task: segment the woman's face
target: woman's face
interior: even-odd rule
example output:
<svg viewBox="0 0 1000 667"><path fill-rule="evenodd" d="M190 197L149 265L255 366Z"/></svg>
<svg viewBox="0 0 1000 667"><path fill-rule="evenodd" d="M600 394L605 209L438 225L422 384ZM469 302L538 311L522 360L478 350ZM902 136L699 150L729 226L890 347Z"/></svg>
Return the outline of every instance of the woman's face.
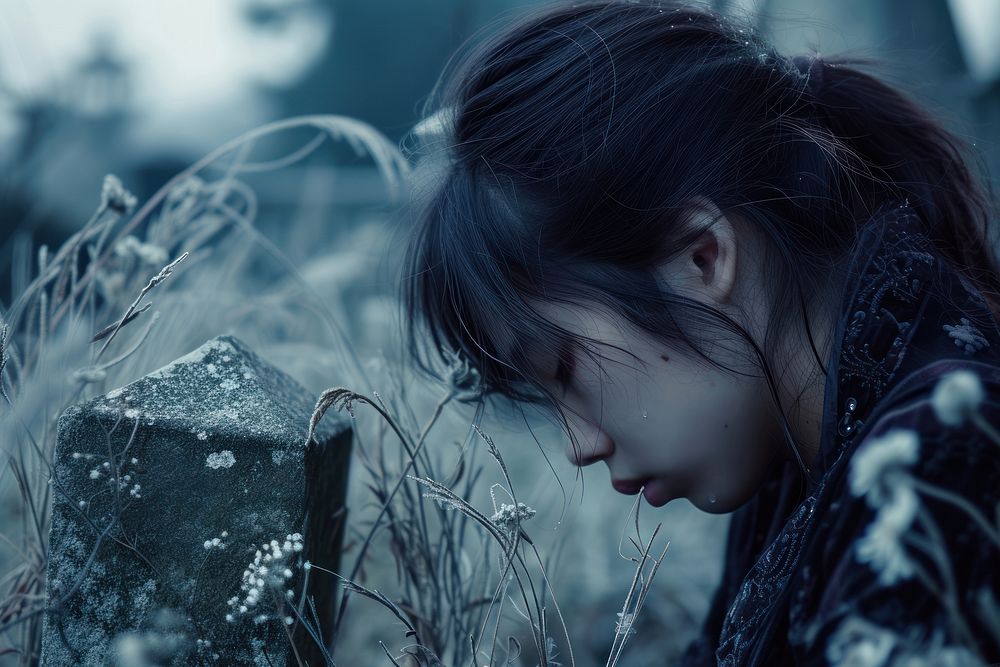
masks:
<svg viewBox="0 0 1000 667"><path fill-rule="evenodd" d="M644 485L644 498L656 507L683 496L708 513L731 512L749 500L764 481L774 456L790 457L770 390L744 341L701 340L701 347L709 357L741 374L714 367L688 348L672 349L645 333L595 305L535 302L539 312L568 331L600 341L600 359L577 349L565 391L558 379L556 357L531 360L555 395L563 396L566 417L581 449L574 451L572 439L567 446L567 455L576 466L605 461L616 490L634 495ZM685 222L702 232L693 245L662 265L657 274L672 291L723 311L759 341L766 325L763 316L768 298L760 241L741 218L724 216L711 202L702 199ZM804 403L808 409L794 415L793 434L814 449L818 434L823 383L811 387ZM803 377L806 366L798 354L775 371L782 403L787 406L787 378Z"/></svg>
<svg viewBox="0 0 1000 667"><path fill-rule="evenodd" d="M645 333L627 325L618 325L599 309L546 303L535 306L552 321L570 331L601 341L598 351L604 358L591 358L579 350L571 355L568 385L564 389L557 380L557 359L538 360L538 369L546 379L546 386L564 399L566 418L580 448L576 452L571 440L565 452L572 463L582 466L603 460L608 467L612 485L621 492L635 495L644 484L643 495L652 506L661 506L675 498L687 497L696 507L711 513L728 513L748 501L763 481L768 463L786 447L772 409L769 391L762 378L735 376L695 360L695 352L669 349ZM708 353L713 358L745 371L747 366L714 350Z"/></svg>

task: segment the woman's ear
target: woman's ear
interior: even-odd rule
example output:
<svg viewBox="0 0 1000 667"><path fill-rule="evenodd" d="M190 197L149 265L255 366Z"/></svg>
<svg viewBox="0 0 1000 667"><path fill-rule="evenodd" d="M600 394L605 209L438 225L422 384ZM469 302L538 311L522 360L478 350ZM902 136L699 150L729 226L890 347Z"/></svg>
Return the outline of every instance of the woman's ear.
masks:
<svg viewBox="0 0 1000 667"><path fill-rule="evenodd" d="M697 230L702 230L692 245L660 266L659 273L676 292L704 302L722 304L731 303L737 276L737 239L733 221L726 217L713 202L703 197L695 197L682 215L681 234Z"/></svg>

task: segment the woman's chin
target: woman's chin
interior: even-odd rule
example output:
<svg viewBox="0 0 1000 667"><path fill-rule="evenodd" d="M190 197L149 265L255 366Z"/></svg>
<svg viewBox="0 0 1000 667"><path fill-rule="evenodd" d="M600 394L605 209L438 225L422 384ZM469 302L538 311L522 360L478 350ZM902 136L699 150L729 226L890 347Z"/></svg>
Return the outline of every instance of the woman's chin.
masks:
<svg viewBox="0 0 1000 667"><path fill-rule="evenodd" d="M705 512L713 514L724 514L730 512L731 509L718 500L711 502L707 497L702 497L691 501L697 508Z"/></svg>

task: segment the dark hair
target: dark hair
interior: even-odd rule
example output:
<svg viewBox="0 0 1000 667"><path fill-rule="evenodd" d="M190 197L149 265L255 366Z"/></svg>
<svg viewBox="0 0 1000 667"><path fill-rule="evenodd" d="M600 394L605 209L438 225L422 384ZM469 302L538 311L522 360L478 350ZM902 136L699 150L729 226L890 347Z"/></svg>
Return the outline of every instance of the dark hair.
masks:
<svg viewBox="0 0 1000 667"><path fill-rule="evenodd" d="M483 392L561 410L563 402L543 387L524 354L530 348L557 353L566 343L594 357L586 342L543 318L525 299L597 303L668 344L683 342L709 363L724 369L698 347L712 325L748 341L768 382L790 446L806 473L779 400L769 361L792 319L803 322L821 369L826 373L805 319L805 303L826 295L865 222L886 199L906 200L919 215L937 246L980 290L1000 317L1000 277L987 228L998 207L987 181L971 173L967 160L980 156L908 95L859 68L882 63L865 58L789 58L778 53L751 25L702 7L667 1L600 0L544 7L482 42L454 68L452 61L428 100L424 115L440 125L444 141L420 143L418 174L424 174L403 267L402 284L408 351L422 371L439 377L422 355L423 342L444 361L451 350L479 370ZM670 292L655 276L655 266L687 249L698 233L679 235L681 214L699 195L748 221L763 234L774 284L796 288L777 290L768 330L761 345L724 313Z"/></svg>

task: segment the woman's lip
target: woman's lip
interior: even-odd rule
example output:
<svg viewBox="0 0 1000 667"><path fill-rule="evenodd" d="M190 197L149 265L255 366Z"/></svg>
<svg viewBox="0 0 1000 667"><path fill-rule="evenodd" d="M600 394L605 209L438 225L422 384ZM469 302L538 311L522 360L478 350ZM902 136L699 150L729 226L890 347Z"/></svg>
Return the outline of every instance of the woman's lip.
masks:
<svg viewBox="0 0 1000 667"><path fill-rule="evenodd" d="M650 505L655 507L659 507L664 505L675 497L670 488L666 487L663 481L657 479L648 481L643 490L643 496Z"/></svg>
<svg viewBox="0 0 1000 667"><path fill-rule="evenodd" d="M664 505L676 496L672 494L672 490L666 486L661 479L652 477L622 480L612 480L612 485L616 491L628 495L635 495L641 491L647 503L655 507Z"/></svg>
<svg viewBox="0 0 1000 667"><path fill-rule="evenodd" d="M620 493L628 495L636 495L651 478L647 477L645 478L641 478L621 480L612 480L612 485L614 489Z"/></svg>

